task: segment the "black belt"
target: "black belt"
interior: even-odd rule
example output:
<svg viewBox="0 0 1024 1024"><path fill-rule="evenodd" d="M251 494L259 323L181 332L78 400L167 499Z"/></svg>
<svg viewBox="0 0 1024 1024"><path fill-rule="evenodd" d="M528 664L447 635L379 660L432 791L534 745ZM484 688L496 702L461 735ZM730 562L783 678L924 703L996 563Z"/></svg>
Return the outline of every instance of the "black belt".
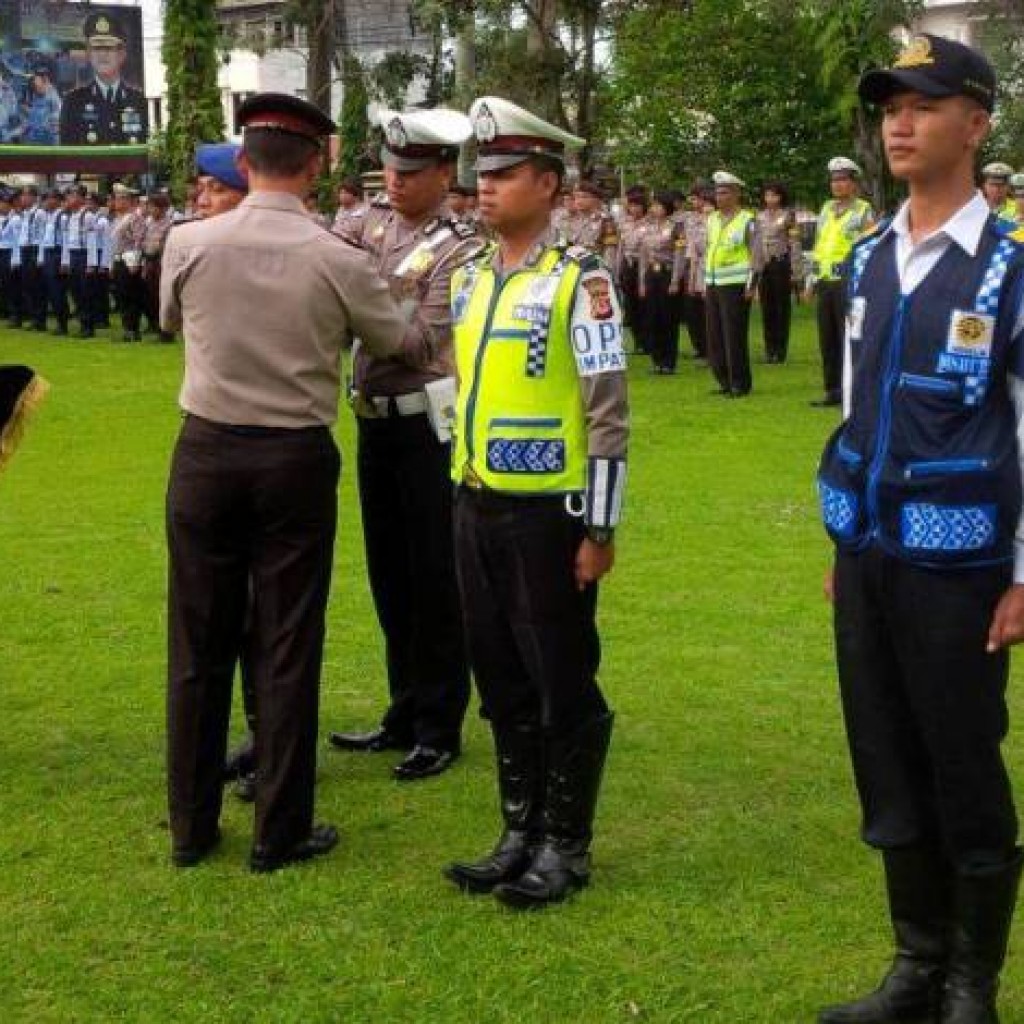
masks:
<svg viewBox="0 0 1024 1024"><path fill-rule="evenodd" d="M254 425L228 424L209 420L191 413L185 412L183 418L186 424L193 422L200 427L215 433L224 433L240 436L261 438L292 437L305 434L311 435L320 432L330 435L330 428L325 425L316 425L294 428L270 427Z"/></svg>

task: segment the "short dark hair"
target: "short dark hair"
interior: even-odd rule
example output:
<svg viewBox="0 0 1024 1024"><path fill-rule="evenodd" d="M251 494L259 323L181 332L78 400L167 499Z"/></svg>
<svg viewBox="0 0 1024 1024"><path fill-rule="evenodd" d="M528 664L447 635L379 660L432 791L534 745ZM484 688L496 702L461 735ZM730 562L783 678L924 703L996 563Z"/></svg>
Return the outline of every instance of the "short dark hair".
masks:
<svg viewBox="0 0 1024 1024"><path fill-rule="evenodd" d="M789 206L791 199L790 190L786 184L778 180L769 180L764 183L761 190L761 196L763 201L765 193L769 191L774 192L780 196L780 205L785 206Z"/></svg>
<svg viewBox="0 0 1024 1024"><path fill-rule="evenodd" d="M526 161L538 173L550 172L556 174L558 186L555 193L552 197L552 203L556 200L561 192L565 181L566 170L561 160L541 154L528 156Z"/></svg>
<svg viewBox="0 0 1024 1024"><path fill-rule="evenodd" d="M351 177L347 177L340 182L339 191L345 191L355 196L360 198L364 195L364 191L362 183L359 178Z"/></svg>
<svg viewBox="0 0 1024 1024"><path fill-rule="evenodd" d="M653 194L652 201L659 203L665 210L667 214L673 211L675 199L675 193L670 191L660 191Z"/></svg>
<svg viewBox="0 0 1024 1024"><path fill-rule="evenodd" d="M320 150L315 141L273 129L260 129L255 128L244 131L243 150L250 166L256 172L274 175L293 176L302 172L311 158Z"/></svg>

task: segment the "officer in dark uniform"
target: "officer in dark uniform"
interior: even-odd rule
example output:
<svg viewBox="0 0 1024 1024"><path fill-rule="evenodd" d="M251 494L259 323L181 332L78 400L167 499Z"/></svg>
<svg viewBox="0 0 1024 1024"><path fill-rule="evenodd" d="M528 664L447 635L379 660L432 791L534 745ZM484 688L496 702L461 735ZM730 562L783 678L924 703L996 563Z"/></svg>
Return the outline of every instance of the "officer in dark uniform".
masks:
<svg viewBox="0 0 1024 1024"><path fill-rule="evenodd" d="M894 217L855 245L850 259L844 422L826 446L818 478L824 521L838 550L827 588L834 601L836 651L845 720L862 813L862 837L882 853L897 956L880 987L866 997L822 1011L820 1024L877 1024L916 1020L947 1024L998 1024L995 1000L1023 865L1012 790L1000 749L1007 730L1008 646L1024 640L1024 567L1021 423L1024 401L1024 232L998 219L974 184L974 161L989 132L997 82L991 66L979 52L938 36L913 37L891 70L869 72L859 83L862 101L884 105L882 136L891 173L908 184L909 198Z"/></svg>
<svg viewBox="0 0 1024 1024"><path fill-rule="evenodd" d="M368 573L376 610L385 638L390 704L377 729L362 733L332 732L330 742L340 749L374 751L400 748L410 752L394 770L395 778L407 782L437 775L451 765L461 752L461 726L471 692L452 548L451 426L449 416L456 390L451 342L450 281L455 270L484 249L486 243L473 229L452 217L445 206L460 146L471 134L471 124L463 113L444 109L406 112L382 111L379 116L386 135L382 155L387 192L355 227L358 242L370 251L375 265L397 298L417 311L411 330L433 339L438 358L431 366L415 369L358 350L355 359L355 409L358 426L358 475Z"/></svg>
<svg viewBox="0 0 1024 1024"><path fill-rule="evenodd" d="M148 137L148 120L146 99L142 91L124 82L120 76L127 58L127 36L120 21L108 13L96 13L86 18L83 30L95 76L92 82L69 92L64 99L60 119L60 141L62 145L119 145L144 143Z"/></svg>

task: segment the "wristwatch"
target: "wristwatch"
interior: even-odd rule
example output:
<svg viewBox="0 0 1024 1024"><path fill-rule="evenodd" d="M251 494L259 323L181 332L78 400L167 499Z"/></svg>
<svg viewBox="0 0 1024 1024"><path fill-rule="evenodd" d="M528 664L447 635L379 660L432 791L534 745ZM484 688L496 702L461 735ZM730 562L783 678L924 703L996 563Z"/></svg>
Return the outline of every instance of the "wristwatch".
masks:
<svg viewBox="0 0 1024 1024"><path fill-rule="evenodd" d="M587 526L586 531L586 535L589 540L599 546L607 546L614 540L614 529L610 527Z"/></svg>

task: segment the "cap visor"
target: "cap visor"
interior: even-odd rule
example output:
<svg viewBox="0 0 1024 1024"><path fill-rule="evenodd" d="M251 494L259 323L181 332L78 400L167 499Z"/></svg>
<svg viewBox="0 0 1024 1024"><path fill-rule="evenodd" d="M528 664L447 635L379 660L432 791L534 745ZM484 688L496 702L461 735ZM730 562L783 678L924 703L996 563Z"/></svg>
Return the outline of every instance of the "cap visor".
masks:
<svg viewBox="0 0 1024 1024"><path fill-rule="evenodd" d="M108 35L95 35L88 38L89 45L113 46L124 45L125 41L119 37Z"/></svg>
<svg viewBox="0 0 1024 1024"><path fill-rule="evenodd" d="M477 173L484 173L502 170L515 166L528 160L532 157L542 157L547 160L563 163L562 158L554 154L530 153L518 153L514 154L491 154L478 156L476 167Z"/></svg>
<svg viewBox="0 0 1024 1024"><path fill-rule="evenodd" d="M883 103L898 93L911 91L935 98L940 98L956 95L957 91L953 88L945 85L922 73L911 70L881 70L866 73L861 79L858 90L860 98L865 102L876 104Z"/></svg>
<svg viewBox="0 0 1024 1024"><path fill-rule="evenodd" d="M413 172L423 170L435 162L429 158L410 158L399 156L383 146L380 155L381 160L384 165L400 172Z"/></svg>

